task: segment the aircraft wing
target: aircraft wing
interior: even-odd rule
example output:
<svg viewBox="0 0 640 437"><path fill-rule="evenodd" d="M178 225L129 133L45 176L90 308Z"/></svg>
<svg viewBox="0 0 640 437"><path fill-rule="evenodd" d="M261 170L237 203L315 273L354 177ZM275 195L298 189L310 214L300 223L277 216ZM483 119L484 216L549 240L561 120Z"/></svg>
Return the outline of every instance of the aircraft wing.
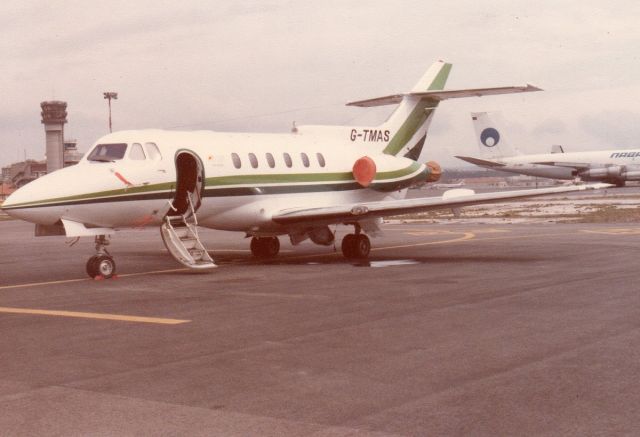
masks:
<svg viewBox="0 0 640 437"><path fill-rule="evenodd" d="M505 164L493 161L480 159L479 158L460 156L454 156L457 158L463 160L472 164L484 167L490 167L494 168L503 167L505 166Z"/></svg>
<svg viewBox="0 0 640 437"><path fill-rule="evenodd" d="M351 102L347 103L347 106L369 107L396 104L400 102L404 96L412 96L420 98L427 98L439 101L452 98L475 97L490 95L495 95L515 93L540 91L543 90L530 84L523 86L510 86L504 87L482 88L455 90L439 90L420 92L401 93L375 98Z"/></svg>
<svg viewBox="0 0 640 437"><path fill-rule="evenodd" d="M334 206L286 209L276 212L271 219L278 224L292 224L310 222L320 222L326 224L357 221L365 219L441 209L456 208L473 205L519 199L543 195L599 189L613 187L611 184L597 183L596 184L567 186L539 189L534 189L487 193L475 193L471 190L465 189L450 190L439 197L421 198L371 202L363 202Z"/></svg>
<svg viewBox="0 0 640 437"><path fill-rule="evenodd" d="M532 164L544 165L551 166L571 168L580 169L578 170L587 169L593 167L593 165L588 163L570 162L561 162L548 161L544 162L533 162Z"/></svg>

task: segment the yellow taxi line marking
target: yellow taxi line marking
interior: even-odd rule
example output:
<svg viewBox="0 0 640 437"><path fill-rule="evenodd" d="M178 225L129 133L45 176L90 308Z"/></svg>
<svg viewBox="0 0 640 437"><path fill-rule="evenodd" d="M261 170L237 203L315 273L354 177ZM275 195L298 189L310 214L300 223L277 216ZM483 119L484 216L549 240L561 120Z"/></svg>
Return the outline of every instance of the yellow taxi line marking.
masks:
<svg viewBox="0 0 640 437"><path fill-rule="evenodd" d="M640 229L624 228L611 228L607 229L583 229L579 231L586 233L600 234L609 235L635 235L640 234Z"/></svg>
<svg viewBox="0 0 640 437"><path fill-rule="evenodd" d="M35 283L29 283L12 285L0 286L0 290L9 289L20 288L40 286L48 285L63 284L78 282L86 281L90 280L87 278L80 279L76 279L62 280L43 282Z"/></svg>
<svg viewBox="0 0 640 437"><path fill-rule="evenodd" d="M164 324L174 325L191 322L187 320L161 318L135 316L100 313L74 312L72 311L59 311L35 309L20 308L0 307L0 313L24 314L35 315L58 316L62 317L81 318L107 320L131 322L143 323Z"/></svg>
<svg viewBox="0 0 640 437"><path fill-rule="evenodd" d="M225 292L223 293L232 296L264 297L280 298L297 299L327 299L329 296L321 295L305 295L295 294L271 293L249 292Z"/></svg>
<svg viewBox="0 0 640 437"><path fill-rule="evenodd" d="M421 243L415 243L404 245L388 246L384 246L370 249L372 251L377 251L393 249L431 245L445 244L459 242L472 239L476 237L475 233L471 232L465 232L463 236L456 238L447 240L427 242Z"/></svg>
<svg viewBox="0 0 640 437"><path fill-rule="evenodd" d="M563 233L551 233L541 234L519 235L512 235L508 236L492 237L480 238L473 240L480 242L484 241L503 240L521 239L541 237L561 236L572 235L577 235L577 232L573 234Z"/></svg>
<svg viewBox="0 0 640 437"><path fill-rule="evenodd" d="M42 286L49 285L64 284L87 281L93 281L93 279L87 278L81 278L77 279L73 279L52 281L29 283L12 285L0 286L0 290ZM117 278L138 276L151 274L168 273L183 271L187 271L191 269L185 268L180 268L178 269L171 269L151 271L136 273L131 273L127 274L117 275Z"/></svg>
<svg viewBox="0 0 640 437"><path fill-rule="evenodd" d="M164 270L160 270L141 272L136 273L118 274L117 277L119 278L128 277L132 277L145 275L152 274L169 273L187 271L191 271L191 269L185 267L185 268L168 269Z"/></svg>

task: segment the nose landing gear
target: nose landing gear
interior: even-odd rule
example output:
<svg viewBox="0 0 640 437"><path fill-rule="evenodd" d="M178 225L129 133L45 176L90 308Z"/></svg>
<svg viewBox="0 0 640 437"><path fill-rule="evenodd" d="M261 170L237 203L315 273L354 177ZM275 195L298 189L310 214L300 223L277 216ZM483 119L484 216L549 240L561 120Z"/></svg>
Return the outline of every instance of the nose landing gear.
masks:
<svg viewBox="0 0 640 437"><path fill-rule="evenodd" d="M95 237L96 254L89 258L86 265L86 270L89 276L93 278L97 278L100 277L104 279L108 279L114 276L116 272L116 265L114 260L105 247L110 243L104 234Z"/></svg>

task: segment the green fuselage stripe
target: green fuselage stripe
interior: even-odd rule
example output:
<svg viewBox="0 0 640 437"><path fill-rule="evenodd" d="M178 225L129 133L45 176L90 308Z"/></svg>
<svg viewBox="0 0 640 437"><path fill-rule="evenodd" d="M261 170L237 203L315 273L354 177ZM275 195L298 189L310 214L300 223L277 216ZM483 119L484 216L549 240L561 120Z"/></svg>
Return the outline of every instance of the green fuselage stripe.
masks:
<svg viewBox="0 0 640 437"><path fill-rule="evenodd" d="M236 175L206 178L205 185L205 196L218 196L294 193L315 191L350 190L363 189L355 181L351 172L341 173L279 174ZM117 201L129 201L162 198L170 198L175 188L175 181L162 183L89 193L42 200L34 202L28 202L7 206L2 209L14 209L41 206L54 206L62 204L74 204ZM415 162L405 168L398 170L378 173L371 186L383 190L387 184L392 187L402 186L422 175L422 173L410 176L420 169L420 164Z"/></svg>

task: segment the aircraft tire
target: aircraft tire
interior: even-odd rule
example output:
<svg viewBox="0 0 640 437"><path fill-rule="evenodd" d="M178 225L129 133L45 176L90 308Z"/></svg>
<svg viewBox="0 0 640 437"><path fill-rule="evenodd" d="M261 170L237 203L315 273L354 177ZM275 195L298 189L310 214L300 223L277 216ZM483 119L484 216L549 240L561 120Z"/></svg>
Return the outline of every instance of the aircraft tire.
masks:
<svg viewBox="0 0 640 437"><path fill-rule="evenodd" d="M254 257L259 258L268 258L275 257L279 253L280 247L279 239L276 237L253 237L251 241L250 248L252 253Z"/></svg>
<svg viewBox="0 0 640 437"><path fill-rule="evenodd" d="M366 234L360 234L355 236L355 240L353 244L353 251L354 257L360 259L367 258L370 252L371 246L370 240Z"/></svg>
<svg viewBox="0 0 640 437"><path fill-rule="evenodd" d="M95 262L98 257L98 255L92 255L88 260L86 264L86 271L88 275L92 278L95 278L98 274L98 272L97 267Z"/></svg>
<svg viewBox="0 0 640 437"><path fill-rule="evenodd" d="M341 249L345 258L350 259L355 257L355 248L356 234L347 234L343 239L341 245Z"/></svg>
<svg viewBox="0 0 640 437"><path fill-rule="evenodd" d="M96 272L96 276L99 275L103 277L104 279L108 279L114 276L116 272L116 266L115 262L112 257L105 255L100 255L95 258L94 264Z"/></svg>
<svg viewBox="0 0 640 437"><path fill-rule="evenodd" d="M264 256L268 258L274 257L278 255L280 249L280 245L278 237L268 237L263 239Z"/></svg>

